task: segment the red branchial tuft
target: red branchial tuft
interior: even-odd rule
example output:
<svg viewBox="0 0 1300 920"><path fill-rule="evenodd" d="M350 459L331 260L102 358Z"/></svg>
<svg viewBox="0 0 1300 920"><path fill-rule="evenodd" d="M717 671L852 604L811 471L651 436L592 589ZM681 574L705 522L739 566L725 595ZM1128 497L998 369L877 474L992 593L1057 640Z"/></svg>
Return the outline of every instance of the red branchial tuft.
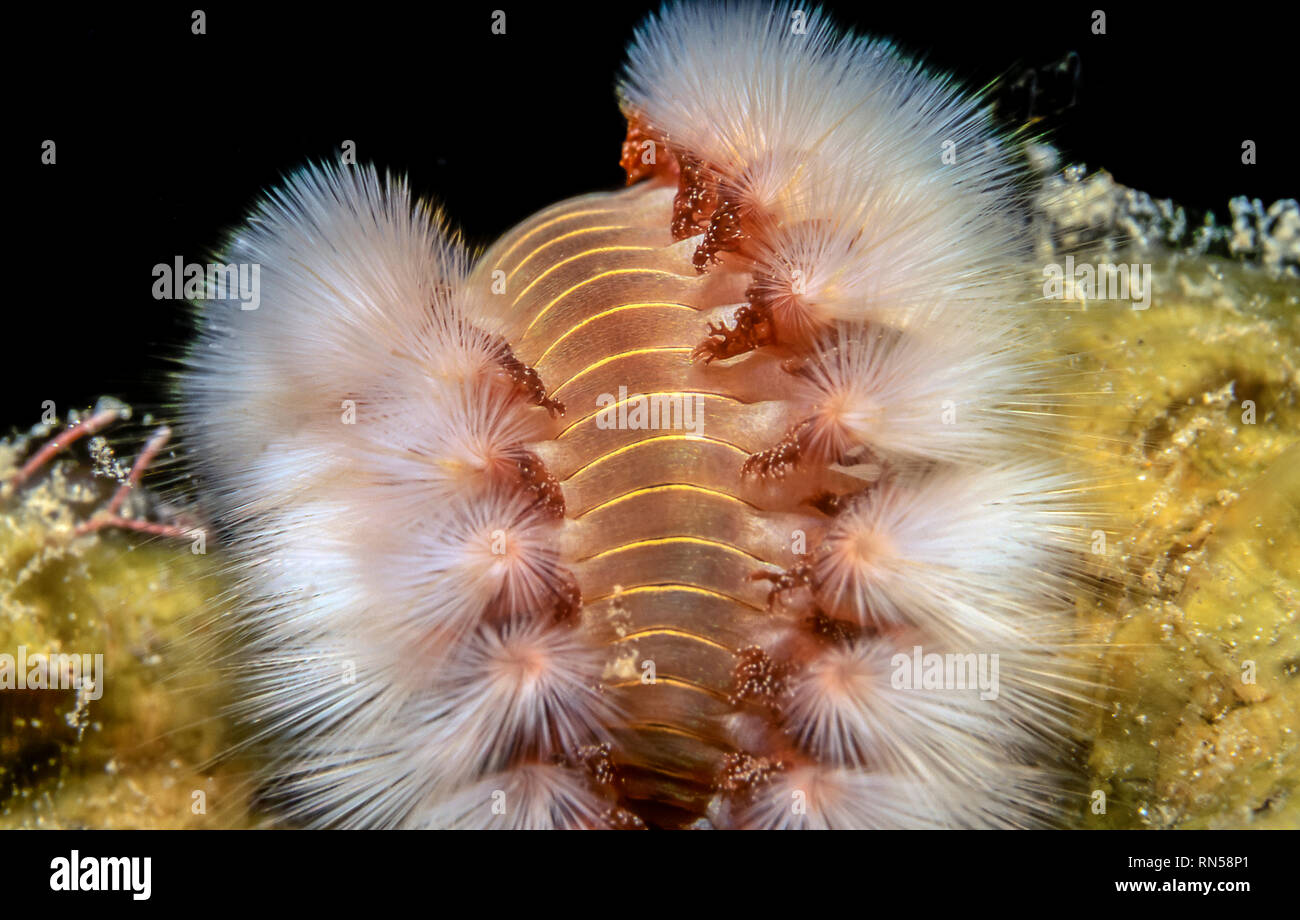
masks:
<svg viewBox="0 0 1300 920"><path fill-rule="evenodd" d="M708 337L693 349L692 358L708 364L715 360L723 360L745 354L758 348L778 344L770 312L765 307L746 304L737 309L734 315L734 326L730 328L720 324L710 323L707 328Z"/></svg>
<svg viewBox="0 0 1300 920"><path fill-rule="evenodd" d="M525 364L516 357L508 344L502 339L497 360L517 390L534 404L546 409L552 417L564 416L565 411L564 404L549 397L539 374L531 367Z"/></svg>
<svg viewBox="0 0 1300 920"><path fill-rule="evenodd" d="M677 158L670 154L662 138L649 129L636 114L629 114L627 133L621 149L620 164L626 174L626 184L630 186L644 179L659 175L671 175L677 172Z"/></svg>
<svg viewBox="0 0 1300 920"><path fill-rule="evenodd" d="M766 708L775 714L780 711L780 702L788 691L789 666L773 660L761 647L752 646L740 651L734 673L734 687L731 697L732 704L736 705L744 701L754 702Z"/></svg>
<svg viewBox="0 0 1300 920"><path fill-rule="evenodd" d="M517 462L520 486L529 494L535 497L536 505L549 516L557 520L563 519L565 512L565 500L560 483L536 454L529 451L523 451Z"/></svg>

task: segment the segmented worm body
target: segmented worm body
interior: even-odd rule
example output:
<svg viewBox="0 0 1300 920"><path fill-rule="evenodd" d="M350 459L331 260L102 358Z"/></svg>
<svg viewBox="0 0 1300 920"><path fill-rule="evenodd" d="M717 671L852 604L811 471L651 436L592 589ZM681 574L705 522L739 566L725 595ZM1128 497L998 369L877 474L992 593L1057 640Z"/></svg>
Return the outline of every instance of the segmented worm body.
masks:
<svg viewBox="0 0 1300 920"><path fill-rule="evenodd" d="M261 263L264 289L256 312L229 301L206 305L183 389L194 453L236 562L246 714L272 751L267 784L298 820L341 826L532 827L774 827L1020 826L1052 820L1056 783L1050 761L1069 714L1068 609L1073 534L1069 482L1028 405L1043 386L1015 276L1025 249L1014 144L997 133L979 103L877 41L839 34L822 16L781 8L671 7L638 31L622 83L628 189L570 199L527 219L472 264L438 218L370 170L307 169L267 200L224 257Z"/></svg>

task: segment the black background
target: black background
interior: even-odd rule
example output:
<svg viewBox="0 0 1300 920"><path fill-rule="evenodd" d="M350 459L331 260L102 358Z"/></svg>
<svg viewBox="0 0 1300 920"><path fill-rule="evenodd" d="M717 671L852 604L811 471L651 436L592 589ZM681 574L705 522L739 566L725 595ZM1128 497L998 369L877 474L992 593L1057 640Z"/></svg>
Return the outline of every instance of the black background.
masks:
<svg viewBox="0 0 1300 920"><path fill-rule="evenodd" d="M42 918L64 911L192 911L197 905L209 913L327 917L390 914L407 903L438 915L466 904L474 914L511 915L562 909L618 918L641 908L656 912L684 904L689 914L759 917L826 913L843 904L850 914L968 916L1002 911L1018 916L1124 905L1121 916L1187 914L1241 915L1283 912L1293 897L1289 838L1257 831L1207 831L1174 836L1139 831L1083 832L847 832L806 835L748 833L655 835L453 833L309 832L68 831L35 835L0 831L0 882L11 898ZM51 892L51 861L75 849L82 856L151 856L152 898L136 902L125 892ZM1249 882L1249 891L1198 893L1117 893L1116 882ZM1243 856L1248 864L1234 869L1131 869L1131 858L1187 858Z"/></svg>
<svg viewBox="0 0 1300 920"><path fill-rule="evenodd" d="M151 298L152 266L176 257L203 262L264 188L307 159L334 159L344 138L356 141L360 160L409 174L417 192L443 202L472 244L484 245L526 215L563 197L620 184L618 152L624 129L612 91L623 48L650 4L497 3L412 8L377 4L303 5L285 11L207 4L207 35L191 35L191 6L135 9L49 5L8 19L10 61L22 60L11 83L11 230L17 236L3 330L0 429L36 422L42 400L53 399L61 413L107 392L166 415L167 383L189 323L183 304ZM1051 125L1068 158L1110 170L1124 184L1223 215L1233 194L1272 200L1300 195L1288 127L1294 119L1296 14L1273 4L1247 3L1193 11L1182 5L1136 9L1106 4L1107 35L1091 34L1093 4L830 4L840 24L895 38L903 47L977 85L1078 53L1082 80L1078 102ZM1258 144L1258 164L1241 165L1241 142L1248 137ZM40 165L41 141L57 141L58 165ZM507 35L490 34L492 9L507 10Z"/></svg>

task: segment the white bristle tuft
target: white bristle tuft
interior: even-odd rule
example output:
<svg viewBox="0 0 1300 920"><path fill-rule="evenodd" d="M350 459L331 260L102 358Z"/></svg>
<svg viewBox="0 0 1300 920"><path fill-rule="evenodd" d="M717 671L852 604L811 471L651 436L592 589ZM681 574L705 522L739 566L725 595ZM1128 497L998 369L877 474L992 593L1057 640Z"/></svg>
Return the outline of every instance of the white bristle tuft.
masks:
<svg viewBox="0 0 1300 920"><path fill-rule="evenodd" d="M972 462L985 462L1002 451L1016 419L1003 406L1027 377L1024 367L1006 362L1005 346L988 345L990 329L977 322L932 317L901 332L885 327L839 327L825 349L803 366L800 400L808 408L806 437L811 459L835 463L858 447L899 458Z"/></svg>
<svg viewBox="0 0 1300 920"><path fill-rule="evenodd" d="M1068 546L1068 520L1060 518L1058 494L1069 485L1060 475L1037 464L1019 464L989 469L948 468L924 477L905 477L878 484L850 504L832 525L815 560L818 595L829 608L875 628L916 627L957 642L1027 643L1040 625L1038 611L1052 609L1064 589L1064 560Z"/></svg>
<svg viewBox="0 0 1300 920"><path fill-rule="evenodd" d="M372 506L357 507L344 524L353 530L364 563L361 578L374 605L388 610L385 625L410 641L464 637L491 604L506 615L537 612L538 616L553 608L560 591L554 521L535 508L525 496L495 490L455 498L437 509L427 506L419 516L396 510L390 517L375 517Z"/></svg>
<svg viewBox="0 0 1300 920"><path fill-rule="evenodd" d="M412 827L442 829L559 830L585 829L604 825L608 805L596 797L570 772L552 765L526 764L490 777L431 807L418 809L408 824Z"/></svg>
<svg viewBox="0 0 1300 920"><path fill-rule="evenodd" d="M945 826L945 816L931 794L920 782L903 779L881 772L849 768L806 765L781 772L757 793L753 802L740 810L735 820L740 827L759 830L873 830L905 828L933 829Z"/></svg>
<svg viewBox="0 0 1300 920"><path fill-rule="evenodd" d="M884 41L843 35L818 11L783 2L774 6L740 4L721 15L708 5L671 5L639 29L620 85L625 108L672 145L684 149L717 173L725 191L742 204L760 210L773 231L755 240L757 278L774 277L780 294L787 276L798 270L796 300L810 320L885 318L940 303L953 308L1009 299L1005 267L1008 257L1025 252L1025 241L1008 207L1018 193L1010 153L993 132L989 112L947 80L935 78Z"/></svg>
<svg viewBox="0 0 1300 920"><path fill-rule="evenodd" d="M518 810L504 822L525 825L583 822L598 808L577 772L563 766L516 766L520 761L564 755L595 739L606 708L595 688L600 670L578 632L556 620L570 591L557 567L558 520L520 476L547 418L519 389L497 317L464 283L469 260L434 211L412 201L405 184L364 169L311 168L297 174L265 201L222 256L223 262L255 261L261 268L260 302L254 311L229 298L206 303L183 385L189 432L212 484L206 492L224 527L237 535L233 570L242 611L231 635L241 648L239 712L257 726L252 739L271 747L270 795L306 824L393 827L451 802L486 776L503 769ZM488 801L478 822L481 827L495 824Z"/></svg>
<svg viewBox="0 0 1300 920"><path fill-rule="evenodd" d="M521 759L545 760L574 750L600 736L611 709L597 688L604 662L574 631L516 617L499 624L488 624L467 642L465 650L449 668L433 708L448 715L434 744L444 752L458 755L481 772L497 771Z"/></svg>

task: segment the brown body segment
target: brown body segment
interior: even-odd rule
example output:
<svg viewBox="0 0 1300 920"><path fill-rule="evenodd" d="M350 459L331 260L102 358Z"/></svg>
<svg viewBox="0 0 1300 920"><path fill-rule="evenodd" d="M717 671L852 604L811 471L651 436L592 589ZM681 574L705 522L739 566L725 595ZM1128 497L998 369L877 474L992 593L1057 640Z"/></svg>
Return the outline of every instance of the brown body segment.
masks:
<svg viewBox="0 0 1300 920"><path fill-rule="evenodd" d="M547 209L511 231L484 255L470 283L486 286L493 270L505 273L509 341L517 360L535 371L551 399L563 402L566 414L555 439L528 445L559 485L565 517L561 563L574 574L582 599L581 628L608 652L603 685L621 714L611 728L610 762L623 806L654 825L687 825L708 814L723 775L765 751L748 751L737 727L755 718L768 721L784 677L783 664L756 656L754 648L784 628L807 630L807 613L769 608L770 585L751 576L766 572L775 578L799 564L796 546L812 546L826 518L801 502L820 491L847 492L862 484L827 472L802 478L797 488L770 489L741 474L748 457L780 438L793 421L785 401L790 379L779 358L755 350L735 360L704 365L692 353L717 317L743 304L751 275L724 265L702 276L694 267L695 239L675 242L674 213L682 214L670 174L619 192L586 196ZM632 409L653 397L694 412L661 415L657 427L639 427Z"/></svg>

